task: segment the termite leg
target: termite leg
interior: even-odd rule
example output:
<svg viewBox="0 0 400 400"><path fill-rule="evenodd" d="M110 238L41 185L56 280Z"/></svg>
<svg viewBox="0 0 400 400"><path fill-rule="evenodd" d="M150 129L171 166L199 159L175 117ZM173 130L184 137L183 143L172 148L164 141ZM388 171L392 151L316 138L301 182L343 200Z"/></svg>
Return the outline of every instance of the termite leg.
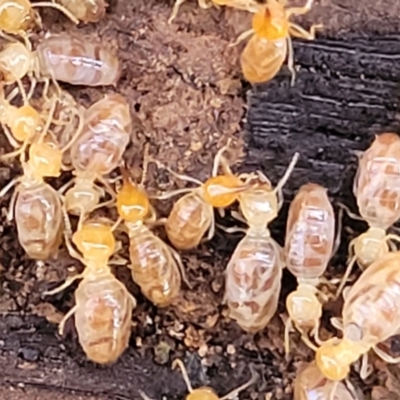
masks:
<svg viewBox="0 0 400 400"><path fill-rule="evenodd" d="M77 309L77 305L75 305L72 309L68 311L68 312L63 318L60 323L58 328L58 332L60 336L63 336L64 332L65 325L68 319L75 313Z"/></svg>

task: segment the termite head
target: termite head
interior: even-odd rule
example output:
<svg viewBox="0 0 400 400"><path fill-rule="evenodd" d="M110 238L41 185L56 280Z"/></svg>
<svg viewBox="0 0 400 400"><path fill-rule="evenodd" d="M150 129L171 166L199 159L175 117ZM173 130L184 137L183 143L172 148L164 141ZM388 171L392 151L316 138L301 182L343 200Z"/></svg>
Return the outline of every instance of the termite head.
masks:
<svg viewBox="0 0 400 400"><path fill-rule="evenodd" d="M254 226L260 226L264 227L277 217L279 209L279 201L276 192L272 190L270 183L264 182L242 193L237 197L240 204L240 209L248 224Z"/></svg>
<svg viewBox="0 0 400 400"><path fill-rule="evenodd" d="M8 43L0 53L0 73L3 81L9 83L13 83L17 80L21 80L24 76L28 74L32 67L32 54L23 43L20 42Z"/></svg>
<svg viewBox="0 0 400 400"><path fill-rule="evenodd" d="M380 228L376 228L370 227L367 231L356 238L354 242L354 253L357 257L357 261L363 268L367 267L377 260L382 258L386 254L389 252L389 248L386 239L385 241L386 234L385 230Z"/></svg>
<svg viewBox="0 0 400 400"><path fill-rule="evenodd" d="M119 216L128 223L135 223L143 221L150 211L150 204L148 196L141 187L133 183L127 175L126 171L120 170L123 171L123 184L117 195L116 204Z"/></svg>
<svg viewBox="0 0 400 400"><path fill-rule="evenodd" d="M29 0L15 0L11 1L5 0L0 0L0 29L6 32L11 33L17 33L22 30L26 30L32 25L34 14L32 7Z"/></svg>
<svg viewBox="0 0 400 400"><path fill-rule="evenodd" d="M288 295L286 302L287 310L290 318L296 326L304 328L315 328L322 315L322 306L315 293L315 287L310 285L300 284L297 289L297 290Z"/></svg>
<svg viewBox="0 0 400 400"><path fill-rule="evenodd" d="M254 14L252 24L253 29L256 35L268 40L277 40L286 38L289 34L289 24L284 7L279 1L269 1L267 5Z"/></svg>
<svg viewBox="0 0 400 400"><path fill-rule="evenodd" d="M112 226L102 221L87 221L82 225L80 229L73 234L72 240L73 242L82 254L84 258L89 261L96 261L103 265L112 255L115 249L115 239L112 230Z"/></svg>
<svg viewBox="0 0 400 400"><path fill-rule="evenodd" d="M207 387L204 387L200 388L194 389L187 395L186 400L218 400L219 398L215 392L211 388Z"/></svg>
<svg viewBox="0 0 400 400"><path fill-rule="evenodd" d="M95 185L93 179L83 179L77 178L75 185L66 192L64 202L67 211L73 215L88 214L93 211L100 202L100 198L103 193L101 189Z"/></svg>
<svg viewBox="0 0 400 400"><path fill-rule="evenodd" d="M39 178L50 177L58 177L61 175L62 163L62 153L60 149L52 142L36 142L32 143L29 149L29 162L28 160L29 167L33 175Z"/></svg>
<svg viewBox="0 0 400 400"><path fill-rule="evenodd" d="M368 351L365 346L361 346L357 343L344 338L345 339L332 338L321 345L316 352L316 363L321 372L329 379L335 381L339 381L345 379L348 375L350 371L350 365L354 362L358 360L361 355Z"/></svg>
<svg viewBox="0 0 400 400"><path fill-rule="evenodd" d="M240 194L250 188L251 184L242 180L242 179L234 175L226 174L209 178L202 186L202 196L206 202L216 208L224 208L229 206L235 202Z"/></svg>
<svg viewBox="0 0 400 400"><path fill-rule="evenodd" d="M11 106L8 109L9 112L7 125L9 126L12 133L15 139L21 142L23 142L32 138L38 133L42 123L40 115L33 107L28 104L26 104L18 108Z"/></svg>

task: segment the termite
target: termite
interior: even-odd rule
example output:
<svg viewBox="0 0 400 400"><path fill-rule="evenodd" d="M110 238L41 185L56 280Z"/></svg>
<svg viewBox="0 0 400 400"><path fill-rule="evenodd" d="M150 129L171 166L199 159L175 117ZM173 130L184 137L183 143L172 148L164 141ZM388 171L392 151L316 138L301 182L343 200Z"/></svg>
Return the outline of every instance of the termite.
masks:
<svg viewBox="0 0 400 400"><path fill-rule="evenodd" d="M40 20L38 15L34 10L34 8L43 7L48 7L56 9L65 14L73 23L78 24L79 20L64 7L51 1L45 2L36 2L32 3L28 0L0 0L0 30L1 30L7 33L17 35L27 39L26 32L34 23L36 21Z"/></svg>
<svg viewBox="0 0 400 400"><path fill-rule="evenodd" d="M387 234L387 229L400 219L400 137L393 133L384 133L376 136L370 148L365 151L360 159L357 173L354 182L353 192L356 198L361 217L368 223L369 227L367 231L352 240L349 245L350 261L336 295L340 294L351 272L355 262L363 269L368 267L371 263L380 258L389 251L390 240L400 241L400 237L393 234ZM362 218L349 212L350 216L356 219Z"/></svg>
<svg viewBox="0 0 400 400"><path fill-rule="evenodd" d="M104 177L114 170L120 163L124 152L130 140L131 118L129 104L123 96L117 94L107 95L84 112L83 117L84 123L78 137L74 142L70 150L71 163L74 169L74 178L60 189L63 194L65 190L65 207L69 213L83 216L88 214L95 209L109 203L100 203L100 199L104 194L103 188L95 184L96 180L102 183L108 194L115 198L114 191Z"/></svg>
<svg viewBox="0 0 400 400"><path fill-rule="evenodd" d="M297 373L294 385L294 400L364 400L365 398L361 391L357 390L349 381L333 381L328 379L323 375L314 361L303 365Z"/></svg>
<svg viewBox="0 0 400 400"><path fill-rule="evenodd" d="M136 306L136 300L128 291L126 287L112 274L110 266L110 258L115 252L116 244L113 232L115 228L108 219L86 221L78 226L78 230L72 235L72 241L82 255L77 252L66 236L66 243L71 255L81 261L85 267L82 273L68 278L65 283L53 290L44 293L47 295L52 295L65 289L78 279L82 279L75 293L75 305L64 317L59 326L59 334L63 335L66 321L74 315L76 328L78 333L79 341L85 353L90 360L99 364L109 364L115 362L128 346L131 332L131 318L133 310Z"/></svg>
<svg viewBox="0 0 400 400"><path fill-rule="evenodd" d="M268 0L266 4L253 14L252 29L241 34L235 43L237 44L251 35L252 35L241 55L240 60L243 73L246 80L253 84L258 83L266 82L274 78L281 68L286 58L288 61L288 67L292 75L292 85L294 84L295 74L293 49L291 36L314 41L316 30L321 28L322 24L316 24L312 25L309 32L294 23L290 22L290 18L295 15L302 15L310 11L313 4L314 0L308 0L304 7L285 8L285 1L281 0Z"/></svg>
<svg viewBox="0 0 400 400"><path fill-rule="evenodd" d="M129 249L132 275L133 280L140 288L142 292L151 302L160 307L168 306L177 298L181 285L180 269L184 274L182 262L178 254L152 232L146 224L156 221L155 211L151 205L143 185L146 176L148 160L148 147L146 147L143 168L142 179L139 185L134 184L129 177L125 168L121 168L123 179L123 184L117 195L116 203L119 216L125 223L130 241Z"/></svg>
<svg viewBox="0 0 400 400"><path fill-rule="evenodd" d="M182 361L177 359L172 362L172 369L180 368L189 393L185 398L185 400L225 400L237 398L239 393L243 391L253 384L255 383L257 376L253 370L251 369L252 376L250 380L244 384L235 389L223 397L219 397L213 389L209 387L204 386L199 388L193 389L187 372L185 367ZM144 400L151 400L148 396L141 391L139 392Z"/></svg>
<svg viewBox="0 0 400 400"><path fill-rule="evenodd" d="M98 43L93 43L68 34L60 34L56 35L52 35L42 40L37 47L38 70L42 76L48 76L57 81L66 82L73 85L95 86L108 85L116 85L121 74L121 70L119 60L115 53Z"/></svg>
<svg viewBox="0 0 400 400"><path fill-rule="evenodd" d="M198 246L205 233L208 231L207 240L209 240L213 237L215 230L214 213L213 208L225 208L234 203L237 199L239 194L249 188L251 184L247 179L243 181L242 177L235 175L231 172L223 155L229 146L229 144L219 150L215 157L213 166L212 177L203 183L191 177L172 173L179 178L197 184L198 188L191 188L181 189L163 194L153 198L162 199L166 199L176 195L186 193L174 205L168 217L165 222L165 227L168 238L175 248L182 250L192 249ZM218 170L221 165L224 169L224 173L218 176Z"/></svg>
<svg viewBox="0 0 400 400"><path fill-rule="evenodd" d="M320 370L328 379L339 381L345 379L349 374L351 364L363 356L364 361L369 350L373 349L380 358L389 363L395 363L400 362L400 358L394 358L379 349L377 345L400 331L400 251L387 253L369 266L355 283L345 294L345 298L340 325L343 335L341 339L334 337L323 343L316 351L316 362ZM364 379L368 373L368 364L363 361L360 376Z"/></svg>
<svg viewBox="0 0 400 400"><path fill-rule="evenodd" d="M211 1L203 0L198 0L198 3L201 8L206 9L210 8L213 4L216 6L225 6L234 8L245 11L253 12L257 11L260 7L260 3L255 0L209 0ZM173 10L170 17L168 21L170 23L175 19L178 13L180 6L187 0L176 0L174 4Z"/></svg>
<svg viewBox="0 0 400 400"><path fill-rule="evenodd" d="M228 305L230 318L234 319L243 330L250 332L258 332L266 326L276 311L280 292L282 271L284 264L282 254L282 250L276 241L271 236L267 225L276 218L283 201L281 189L287 181L300 155L296 152L285 174L274 189L267 177L259 173L259 184L239 194L238 198L240 209L248 228L244 237L237 246L227 266L226 273L224 302ZM226 231L232 231L238 228L231 228Z"/></svg>
<svg viewBox="0 0 400 400"><path fill-rule="evenodd" d="M298 285L296 290L287 297L286 304L289 316L285 330L285 345L286 353L289 353L289 333L293 324L299 331L305 339L308 332L317 338L320 320L322 313L322 304L316 295L320 293L317 288L333 254L335 242L335 216L325 188L317 184L309 183L302 186L290 205L287 223L284 251L286 265L289 270L297 279Z"/></svg>
<svg viewBox="0 0 400 400"><path fill-rule="evenodd" d="M59 177L61 173L62 151L54 143L46 141L32 143L29 149L29 160L23 163L23 175L11 181L0 193L1 198L13 186L18 183L11 200L9 217L10 221L15 216L19 242L30 258L38 260L45 260L56 256L62 239L63 219L62 205L59 193L43 180L48 177Z"/></svg>
<svg viewBox="0 0 400 400"><path fill-rule="evenodd" d="M103 0L57 0L57 2L67 9L80 21L87 23L92 23L100 21L104 16L106 12L106 7L109 5Z"/></svg>
<svg viewBox="0 0 400 400"><path fill-rule="evenodd" d="M98 43L92 43L68 34L61 34L48 36L42 40L33 52L29 46L20 42L8 43L0 52L0 73L3 81L7 84L17 83L21 86L22 77L29 76L32 82L28 97L32 97L37 81L45 82L46 86L43 92L45 96L51 79L58 88L56 81L60 81L75 85L95 86L108 85L116 85L121 73L121 69L117 56L106 47Z"/></svg>

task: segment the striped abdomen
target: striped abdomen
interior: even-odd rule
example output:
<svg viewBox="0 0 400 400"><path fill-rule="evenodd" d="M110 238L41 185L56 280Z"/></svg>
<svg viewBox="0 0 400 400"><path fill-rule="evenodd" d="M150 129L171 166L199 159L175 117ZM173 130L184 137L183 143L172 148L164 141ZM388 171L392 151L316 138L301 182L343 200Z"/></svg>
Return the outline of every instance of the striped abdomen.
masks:
<svg viewBox="0 0 400 400"><path fill-rule="evenodd" d="M326 189L316 184L307 184L302 186L290 206L287 224L285 243L285 257L286 265L292 274L299 279L315 279L320 277L325 271L332 254L335 238L335 218L333 209L327 196Z"/></svg>
<svg viewBox="0 0 400 400"><path fill-rule="evenodd" d="M92 43L67 34L60 34L51 36L42 40L37 48L37 55L41 74L45 76L51 76L56 80L65 82L75 85L95 86L108 85L115 85L120 77L120 68L118 59L116 55L97 43Z"/></svg>
<svg viewBox="0 0 400 400"><path fill-rule="evenodd" d="M170 305L179 293L181 285L181 278L179 269L176 261L173 257L169 248L161 239L156 236L145 226L142 226L137 229L130 229L130 254L132 277L136 284L140 287L143 294L151 301L155 304L161 307Z"/></svg>
<svg viewBox="0 0 400 400"><path fill-rule="evenodd" d="M178 249L185 250L194 248L198 246L201 240L210 227L213 220L213 208L205 202L199 194L194 191L180 198L174 205L165 225L166 231L169 239L174 246Z"/></svg>
<svg viewBox="0 0 400 400"><path fill-rule="evenodd" d="M79 285L75 293L76 304L75 323L81 345L87 356L91 360L100 364L107 364L116 361L128 345L131 332L131 318L134 305L126 287L111 274L85 279Z"/></svg>
<svg viewBox="0 0 400 400"><path fill-rule="evenodd" d="M251 332L256 332L264 328L268 323L276 311L277 307L281 284L282 267L280 257L279 245L268 235L259 234L254 235L247 234L239 243L227 266L226 274L225 297L229 310L230 317L235 320L244 330Z"/></svg>
<svg viewBox="0 0 400 400"><path fill-rule="evenodd" d="M393 252L387 254L369 266L351 288L346 296L342 314L343 318L344 333L345 337L354 341L362 341L365 345L373 346L400 332L400 252Z"/></svg>

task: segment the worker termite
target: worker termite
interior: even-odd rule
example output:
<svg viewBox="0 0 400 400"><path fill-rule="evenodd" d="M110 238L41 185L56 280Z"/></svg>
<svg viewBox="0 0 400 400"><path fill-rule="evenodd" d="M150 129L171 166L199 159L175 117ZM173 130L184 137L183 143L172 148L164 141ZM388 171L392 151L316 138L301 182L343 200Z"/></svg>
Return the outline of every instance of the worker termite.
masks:
<svg viewBox="0 0 400 400"><path fill-rule="evenodd" d="M181 285L180 269L184 273L183 266L178 254L159 238L146 226L145 222L155 222L155 212L143 187L146 175L148 159L148 146L145 152L141 184L136 185L131 181L125 169L121 167L123 178L123 184L117 195L116 203L119 216L125 223L130 241L129 249L132 275L133 280L140 288L143 294L157 306L162 307L170 305L178 296Z"/></svg>
<svg viewBox="0 0 400 400"><path fill-rule="evenodd" d="M98 43L93 43L68 34L60 34L56 35L52 35L42 40L37 47L38 70L42 76L48 76L57 81L66 82L73 85L98 86L105 85L116 85L119 79L121 72L119 61L115 53Z"/></svg>
<svg viewBox="0 0 400 400"><path fill-rule="evenodd" d="M182 189L166 193L162 195L153 197L159 199L166 199L179 194L187 193L175 203L168 217L165 222L165 227L168 238L175 248L182 250L187 250L197 247L205 234L208 230L208 241L213 237L215 229L214 216L213 208L224 208L229 206L237 200L239 194L249 188L252 184L248 180L244 180L239 176L232 174L223 155L229 145L220 148L215 157L213 166L212 177L203 183L193 178L187 176L174 173L178 178L198 184L198 188L192 188ZM218 170L221 164L225 172L221 175L218 175Z"/></svg>
<svg viewBox="0 0 400 400"><path fill-rule="evenodd" d="M294 400L364 400L364 395L348 381L333 381L326 378L318 368L315 362L312 362L302 366L300 371L298 371L294 385Z"/></svg>
<svg viewBox="0 0 400 400"><path fill-rule="evenodd" d="M250 386L255 383L257 376L251 367L252 378L249 381L235 389L223 397L219 397L212 388L204 386L193 390L187 371L182 361L177 359L172 362L172 369L179 367L182 373L185 382L189 392L185 399L188 400L225 400L237 398L239 394ZM139 392L144 400L151 400L148 396L141 391Z"/></svg>
<svg viewBox="0 0 400 400"><path fill-rule="evenodd" d="M361 216L368 223L369 227L367 231L352 240L349 245L350 261L337 292L339 296L351 272L355 262L362 268L368 267L371 263L380 258L389 251L390 240L400 241L400 237L393 234L387 234L387 229L400 219L400 137L393 133L384 133L376 136L369 149L364 152L359 161L359 165L353 189ZM353 218L360 219L357 215Z"/></svg>
<svg viewBox="0 0 400 400"><path fill-rule="evenodd" d="M0 30L10 34L18 35L26 39L26 35L25 31L29 29L33 25L34 21L39 19L39 16L35 13L34 8L41 7L48 7L56 9L65 14L73 23L78 24L79 22L76 17L69 12L65 7L51 1L45 2L36 2L32 3L28 0L0 0Z"/></svg>
<svg viewBox="0 0 400 400"><path fill-rule="evenodd" d="M105 97L88 108L83 115L84 125L78 137L74 142L70 151L70 155L75 177L60 190L65 193L65 206L68 212L82 216L86 215L95 209L105 204L99 204L101 198L104 194L103 188L94 184L96 180L102 183L108 194L115 198L114 191L104 177L117 167L130 140L131 120L129 105L123 96L117 94L105 95Z"/></svg>
<svg viewBox="0 0 400 400"><path fill-rule="evenodd" d="M309 40L315 40L315 31L323 26L319 24L312 25L309 32L289 20L294 15L301 15L310 11L314 0L308 0L304 7L285 8L285 1L279 0L268 0L266 5L262 7L254 14L252 22L252 29L241 34L235 43L236 44L252 35L241 55L240 62L245 79L254 84L270 81L278 73L287 56L288 59L288 67L292 75L292 85L294 82L295 74L292 41L291 36Z"/></svg>
<svg viewBox="0 0 400 400"><path fill-rule="evenodd" d="M59 334L63 335L65 322L75 314L75 325L78 333L79 341L88 358L92 361L101 364L109 364L115 362L128 346L131 330L131 318L133 310L136 306L136 301L126 288L112 273L110 267L110 258L115 253L116 244L113 232L114 228L109 221L103 219L87 221L78 226L78 230L72 235L72 242L76 245L82 256L73 248L67 237L66 244L72 256L80 260L85 267L83 272L67 279L65 283L53 290L46 292L45 295L52 295L65 289L78 279L82 279L75 293L75 305L64 317L59 326Z"/></svg>
<svg viewBox="0 0 400 400"><path fill-rule="evenodd" d="M101 20L104 16L108 5L104 0L57 0L58 4L59 3L71 12L76 18L85 23L93 22L97 22Z"/></svg>
<svg viewBox="0 0 400 400"><path fill-rule="evenodd" d="M217 6L225 6L235 8L241 10L252 12L256 12L260 7L260 3L255 0L210 0L209 2L206 0L198 0L199 6L204 9L210 8L213 4ZM170 17L168 21L170 24L174 20L178 13L180 6L187 0L175 0L173 10Z"/></svg>
<svg viewBox="0 0 400 400"><path fill-rule="evenodd" d="M44 181L44 177L59 177L61 172L62 151L50 141L40 141L32 144L29 149L29 160L23 163L23 175L11 181L0 193L0 198L15 184L19 183L11 199L9 219L13 219L14 213L17 227L19 242L31 259L44 260L56 256L62 238L63 220L62 206L59 194L48 184Z"/></svg>
<svg viewBox="0 0 400 400"><path fill-rule="evenodd" d="M228 305L230 318L234 319L243 330L250 332L258 332L266 326L276 311L280 291L282 270L284 266L281 247L270 235L268 224L276 218L283 201L281 190L291 174L300 154L296 153L293 158L286 172L274 189L267 177L259 172L259 184L239 194L238 199L241 211L248 226L245 237L238 244L227 266L226 272L225 293L224 301Z"/></svg>
<svg viewBox="0 0 400 400"><path fill-rule="evenodd" d="M320 371L330 380L344 380L350 372L350 365L373 349L380 358L389 363L395 363L400 362L399 358L393 358L377 347L377 345L400 331L400 272L399 268L400 260L400 251L386 254L369 266L351 288L346 292L342 315L342 319L340 328L343 332L342 339L335 337L323 343L316 351L316 362ZM361 378L365 378L367 374L367 363L363 363L360 373Z"/></svg>
<svg viewBox="0 0 400 400"><path fill-rule="evenodd" d="M317 338L320 318L322 314L322 305L317 296L319 292L317 287L332 255L335 242L335 218L333 209L324 187L316 184L309 183L302 186L292 202L289 209L284 250L286 266L297 279L298 288L287 297L286 304L289 318L286 322L285 335L285 345L286 353L289 353L289 333L293 324L299 331L306 340L308 331Z"/></svg>

